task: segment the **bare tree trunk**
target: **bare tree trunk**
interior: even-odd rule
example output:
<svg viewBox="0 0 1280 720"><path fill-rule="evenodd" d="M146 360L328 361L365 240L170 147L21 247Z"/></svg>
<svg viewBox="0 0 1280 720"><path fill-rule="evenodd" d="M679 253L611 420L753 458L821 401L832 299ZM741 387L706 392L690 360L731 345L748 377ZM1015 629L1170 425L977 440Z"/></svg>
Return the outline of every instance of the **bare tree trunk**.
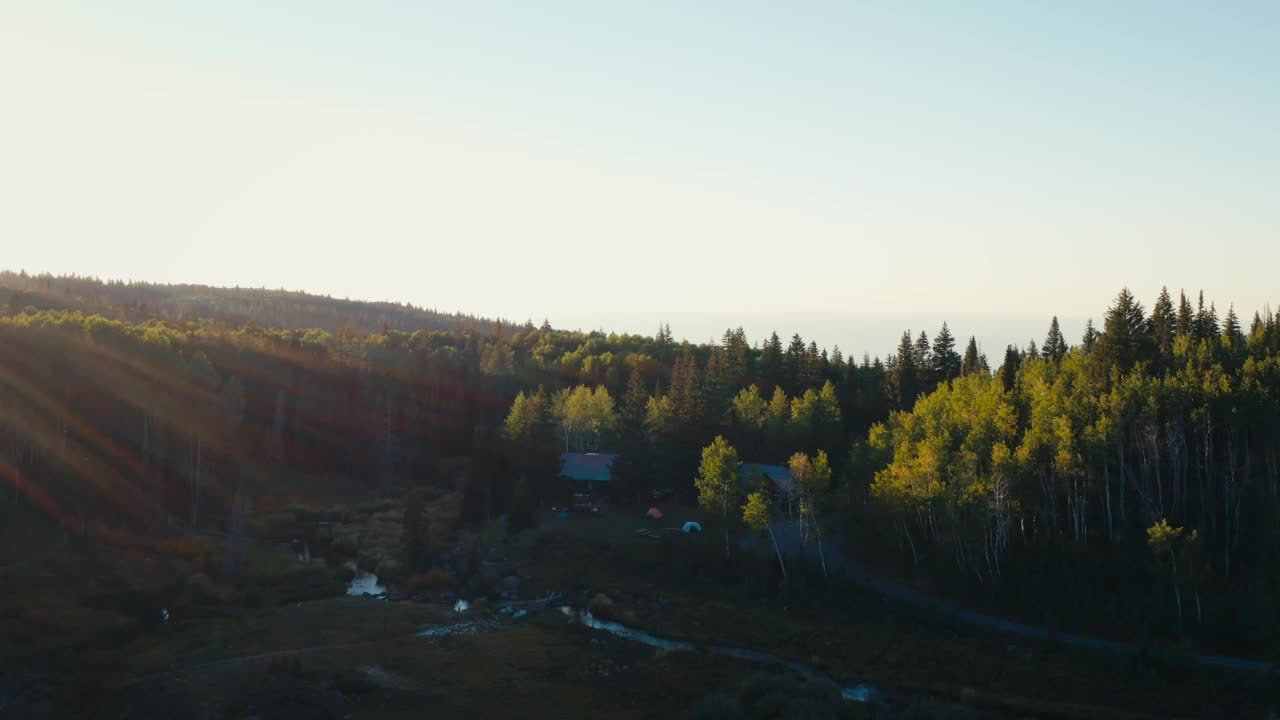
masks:
<svg viewBox="0 0 1280 720"><path fill-rule="evenodd" d="M902 522L902 529L907 540L913 559L913 566L918 567L919 561L917 550L908 528L907 527L905 522Z"/></svg>
<svg viewBox="0 0 1280 720"><path fill-rule="evenodd" d="M819 555L824 577L828 577L828 570L822 543L822 537L820 524L815 520L814 525Z"/></svg>
<svg viewBox="0 0 1280 720"><path fill-rule="evenodd" d="M778 559L783 576L785 582L787 579L787 571L774 534L770 526L766 526L769 535L776 555ZM727 528L726 530L726 543L727 541Z"/></svg>
<svg viewBox="0 0 1280 720"><path fill-rule="evenodd" d="M730 545L728 533L728 523L729 513L727 500L722 500L722 531L725 549L726 559L730 557Z"/></svg>

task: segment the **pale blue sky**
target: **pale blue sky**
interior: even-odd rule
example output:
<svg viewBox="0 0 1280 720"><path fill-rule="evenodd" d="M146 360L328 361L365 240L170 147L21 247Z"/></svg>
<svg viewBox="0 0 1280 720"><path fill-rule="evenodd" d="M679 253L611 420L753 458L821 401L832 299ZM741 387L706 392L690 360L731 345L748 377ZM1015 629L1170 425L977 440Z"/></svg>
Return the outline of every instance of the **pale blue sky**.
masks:
<svg viewBox="0 0 1280 720"><path fill-rule="evenodd" d="M0 119L0 265L114 277L286 287L518 318L598 313L781 312L1095 316L1124 283L1148 303L1162 284L1195 288L1248 310L1280 296L1280 4L1145 2L998 3L494 2L0 2L0 85L7 97Z"/></svg>

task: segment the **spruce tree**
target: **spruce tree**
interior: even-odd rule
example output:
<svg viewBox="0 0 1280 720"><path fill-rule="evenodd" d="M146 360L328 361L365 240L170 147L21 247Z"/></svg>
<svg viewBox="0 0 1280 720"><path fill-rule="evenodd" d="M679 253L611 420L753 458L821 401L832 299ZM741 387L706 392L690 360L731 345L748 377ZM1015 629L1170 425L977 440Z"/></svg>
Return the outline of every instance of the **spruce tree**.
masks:
<svg viewBox="0 0 1280 720"><path fill-rule="evenodd" d="M1067 352L1067 346L1064 338L1061 332L1059 322L1057 316L1054 316L1042 348L1042 353L1045 358L1052 361L1057 362L1061 361Z"/></svg>
<svg viewBox="0 0 1280 720"><path fill-rule="evenodd" d="M1165 286L1162 290L1153 308L1150 321L1151 339L1152 346L1157 360L1162 366L1166 366L1172 360L1173 341L1177 331L1177 320L1171 298Z"/></svg>
<svg viewBox="0 0 1280 720"><path fill-rule="evenodd" d="M940 381L946 381L959 376L962 371L962 357L954 350L955 342L945 321L939 332L935 337L932 348L932 356L933 372L936 379Z"/></svg>
<svg viewBox="0 0 1280 720"><path fill-rule="evenodd" d="M638 433L643 430L643 421L649 396L642 373L639 368L633 366L629 375L627 386L622 399L621 416L623 420L625 431Z"/></svg>
<svg viewBox="0 0 1280 720"><path fill-rule="evenodd" d="M691 349L686 346L677 358L672 370L671 384L669 394L672 404L672 412L683 430L695 427L700 418L702 400L697 361Z"/></svg>
<svg viewBox="0 0 1280 720"><path fill-rule="evenodd" d="M1175 336L1195 337L1195 320L1191 305L1185 294L1185 291L1180 291L1180 298L1175 326Z"/></svg>
<svg viewBox="0 0 1280 720"><path fill-rule="evenodd" d="M971 336L968 342L963 358L961 366L961 376L967 376L973 374L979 370L979 354L975 337Z"/></svg>
<svg viewBox="0 0 1280 720"><path fill-rule="evenodd" d="M745 384L747 379L750 350L743 327L726 330L722 339L721 348L723 355L723 367L724 379L727 384L736 387Z"/></svg>
<svg viewBox="0 0 1280 720"><path fill-rule="evenodd" d="M1014 386L1018 369L1021 361L1021 357L1019 351L1012 345L1008 345L1006 349L1004 360L1002 365L997 374L1006 392L1011 391Z"/></svg>
<svg viewBox="0 0 1280 720"><path fill-rule="evenodd" d="M1211 301L1208 313L1205 316L1203 323L1203 331L1205 339L1216 340L1221 336L1221 331L1215 305Z"/></svg>
<svg viewBox="0 0 1280 720"><path fill-rule="evenodd" d="M760 359L760 375L765 382L771 385L780 385L783 381L784 361L782 344L778 335L775 330L763 346Z"/></svg>
<svg viewBox="0 0 1280 720"><path fill-rule="evenodd" d="M1096 352L1101 355L1102 367L1108 369L1112 366L1117 366L1123 371L1127 371L1137 362L1146 358L1148 339L1145 314L1141 305L1127 287L1122 289L1108 310L1104 325L1104 331L1097 344Z"/></svg>
<svg viewBox="0 0 1280 720"><path fill-rule="evenodd" d="M893 359L891 373L891 380L899 409L908 410L913 407L919 391L918 369L915 360L915 351L910 332L906 331L902 336L897 352Z"/></svg>
<svg viewBox="0 0 1280 720"><path fill-rule="evenodd" d="M1238 345L1243 342L1244 338L1238 319L1234 310L1234 305L1231 304L1224 322L1223 329L1223 335L1225 339L1229 339L1231 343Z"/></svg>
<svg viewBox="0 0 1280 720"><path fill-rule="evenodd" d="M811 341L804 352L799 379L801 384L804 388L815 387L821 381L824 370L822 358L821 358L815 341Z"/></svg>
<svg viewBox="0 0 1280 720"><path fill-rule="evenodd" d="M1192 336L1197 342L1204 340L1210 337L1210 325L1209 312L1204 303L1204 294L1202 289L1199 293L1197 308Z"/></svg>
<svg viewBox="0 0 1280 720"><path fill-rule="evenodd" d="M920 334L916 339L912 349L913 361L917 374L918 390L922 395L932 391L936 383L932 367L931 344L926 332L922 330Z"/></svg>
<svg viewBox="0 0 1280 720"><path fill-rule="evenodd" d="M793 394L800 389L800 382L806 349L806 345L799 334L794 334L787 348L784 358L785 378L788 388Z"/></svg>
<svg viewBox="0 0 1280 720"><path fill-rule="evenodd" d="M1086 322L1086 327L1082 337L1082 343L1081 347L1086 354L1090 354L1093 350L1098 337L1098 335L1093 325L1091 317Z"/></svg>

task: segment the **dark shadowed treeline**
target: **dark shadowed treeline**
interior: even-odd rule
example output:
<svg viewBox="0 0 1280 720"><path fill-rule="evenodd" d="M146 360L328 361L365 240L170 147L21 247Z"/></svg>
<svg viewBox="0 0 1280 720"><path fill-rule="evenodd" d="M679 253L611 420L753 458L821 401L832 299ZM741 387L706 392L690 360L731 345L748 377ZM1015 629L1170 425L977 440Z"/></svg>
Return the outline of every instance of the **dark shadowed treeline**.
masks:
<svg viewBox="0 0 1280 720"><path fill-rule="evenodd" d="M87 533L98 527L137 532L177 532L187 528L226 528L236 493L299 497L331 491L364 492L409 484L458 483L457 473L440 476L441 459L467 458L465 514L477 521L561 495L557 455L563 448L626 451L619 473L629 488L669 487L689 494L699 449L709 434L725 432L757 446L747 459L779 463L793 447L822 447L838 452L889 410L884 367L877 360L854 364L795 338L786 349L776 337L753 349L739 330L727 333L723 346L677 344L665 328L654 337L558 331L547 326L491 324L443 331L399 332L378 321L378 331L267 328L254 321L238 327L202 319L173 320L153 307L138 305L130 313L158 313L138 322L67 310L39 310L30 301L51 304L53 295L9 289L12 301L0 310L0 492L29 502L72 530ZM561 391L602 410L589 424L568 429L554 425L551 399ZM525 399L533 421L524 443L501 430L512 405ZM53 277L49 284L126 294L142 288ZM81 304L98 301L73 293Z"/></svg>
<svg viewBox="0 0 1280 720"><path fill-rule="evenodd" d="M441 455L469 454L475 429L504 405L500 390L475 373L477 342L473 336L432 333L390 333L345 339L318 331L177 329L155 322L137 326L76 313L35 313L0 319L0 475L15 493L78 531L98 524L142 533L172 526L224 527L231 498L238 492L292 492L305 496L309 485L364 488L429 474Z"/></svg>

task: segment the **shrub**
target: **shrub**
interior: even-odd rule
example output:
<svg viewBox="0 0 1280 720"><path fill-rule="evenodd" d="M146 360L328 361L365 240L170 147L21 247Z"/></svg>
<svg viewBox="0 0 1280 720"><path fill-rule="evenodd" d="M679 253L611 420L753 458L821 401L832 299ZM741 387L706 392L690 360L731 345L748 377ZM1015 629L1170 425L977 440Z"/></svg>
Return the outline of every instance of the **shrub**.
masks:
<svg viewBox="0 0 1280 720"><path fill-rule="evenodd" d="M439 570L434 570L429 572L416 574L411 577L408 582L408 589L411 593L415 593L452 588L456 584L456 580L452 574Z"/></svg>
<svg viewBox="0 0 1280 720"><path fill-rule="evenodd" d="M375 567L374 573L382 581L397 581L403 577L404 569L404 565L399 561L388 559L384 559L377 563Z"/></svg>

